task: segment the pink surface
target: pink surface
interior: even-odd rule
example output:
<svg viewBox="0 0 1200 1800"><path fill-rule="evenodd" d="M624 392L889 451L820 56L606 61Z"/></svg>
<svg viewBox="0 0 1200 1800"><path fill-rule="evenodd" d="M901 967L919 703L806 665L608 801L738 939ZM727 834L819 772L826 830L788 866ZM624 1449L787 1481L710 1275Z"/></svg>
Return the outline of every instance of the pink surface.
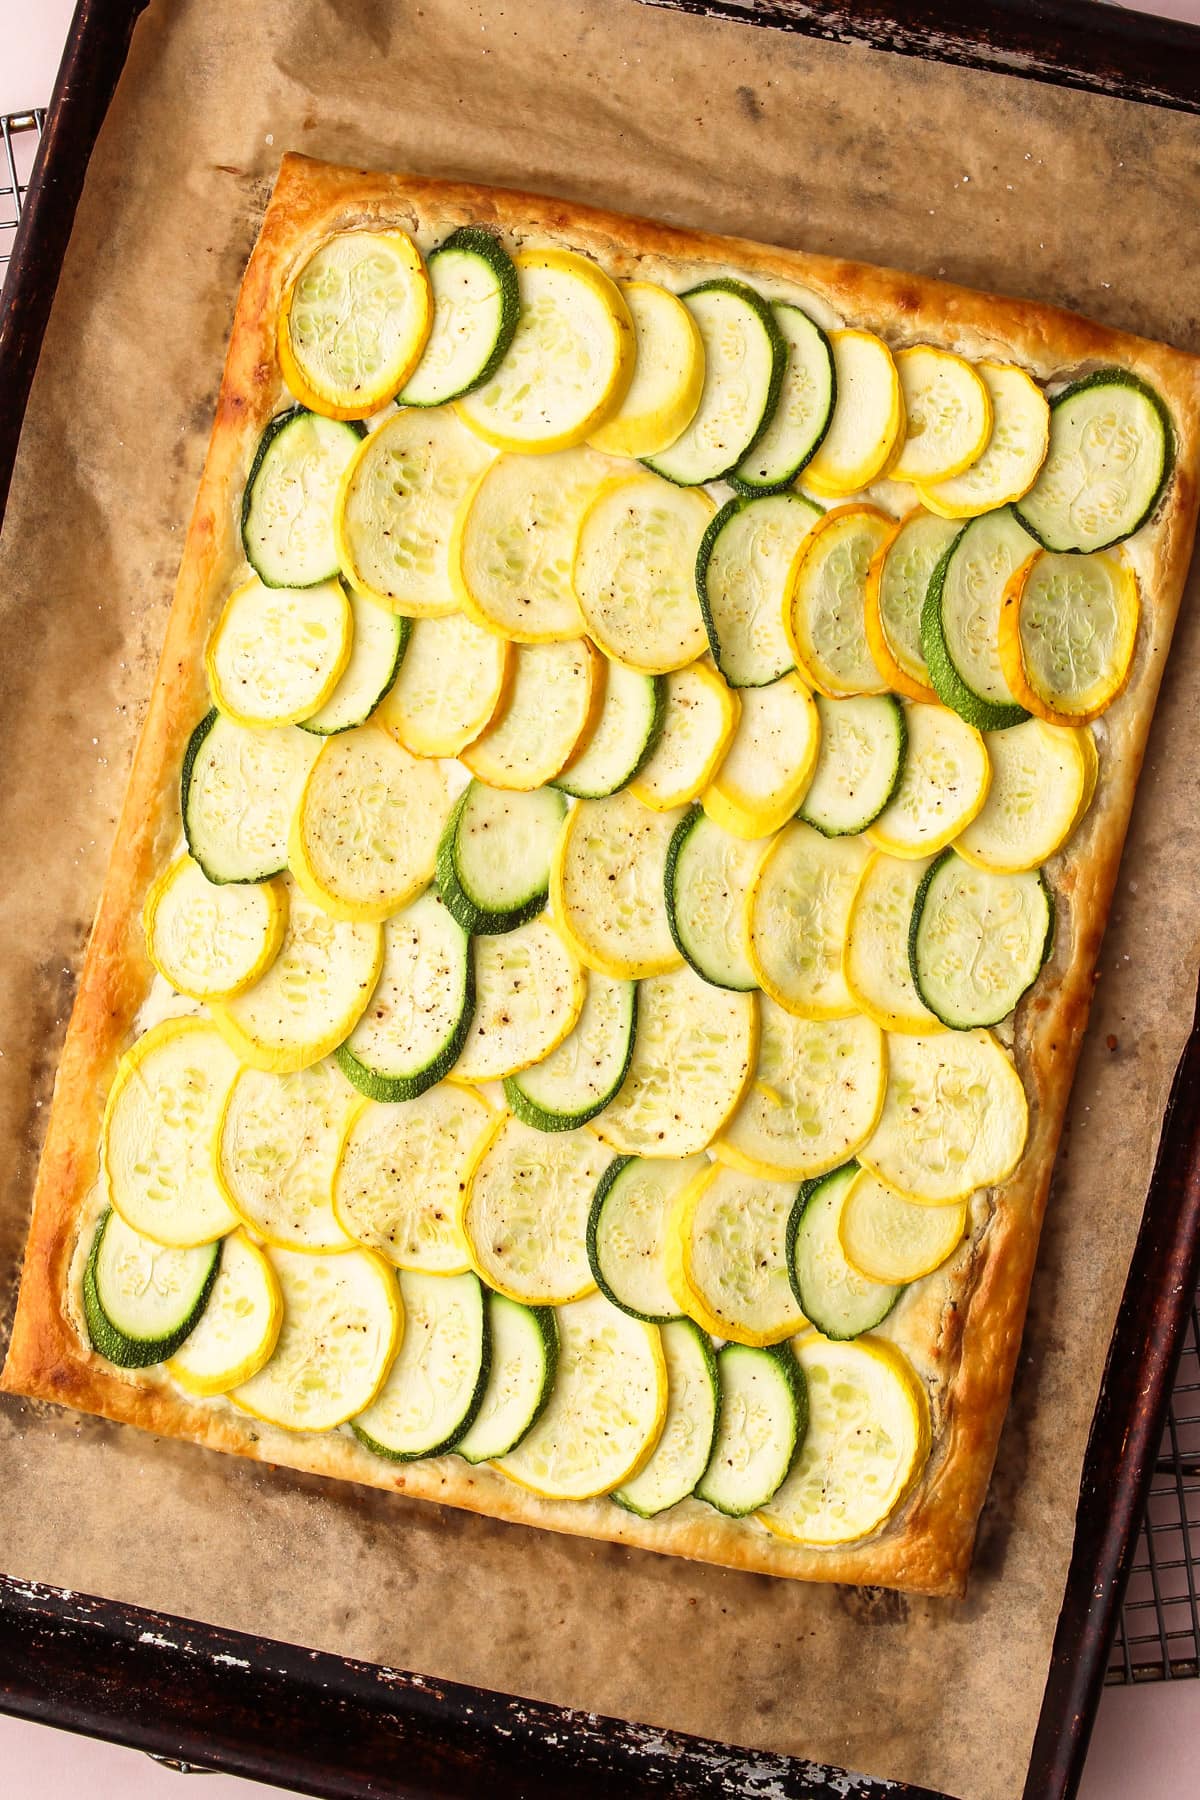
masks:
<svg viewBox="0 0 1200 1800"><path fill-rule="evenodd" d="M1079 1800L1181 1800L1200 1791L1200 1680L1105 1691ZM0 1716L0 1795L39 1795L41 1800L174 1800L255 1800L256 1796L292 1792L226 1776L204 1776L195 1791L181 1776L130 1750ZM50 93L64 36L73 10L73 0L0 0L0 113L46 103ZM1132 9L1200 23L1200 0L1139 0Z"/></svg>

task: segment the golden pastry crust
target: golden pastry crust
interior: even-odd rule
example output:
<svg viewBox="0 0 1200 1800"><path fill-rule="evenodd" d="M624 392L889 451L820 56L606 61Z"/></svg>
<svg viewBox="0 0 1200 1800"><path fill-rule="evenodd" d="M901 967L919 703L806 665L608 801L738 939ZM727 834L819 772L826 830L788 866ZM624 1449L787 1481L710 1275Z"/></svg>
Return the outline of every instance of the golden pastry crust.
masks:
<svg viewBox="0 0 1200 1800"><path fill-rule="evenodd" d="M697 233L510 191L335 168L287 155L242 285L207 461L191 524L162 654L63 1053L38 1183L12 1342L0 1386L225 1451L435 1500L516 1522L606 1539L771 1574L952 1595L962 1593L1014 1371L1051 1170L1088 1009L1096 961L1152 713L1191 552L1200 459L1200 361L1047 306L982 294L902 273ZM370 1455L347 1431L308 1439L261 1424L223 1401L189 1401L160 1371L120 1372L93 1354L81 1332L77 1284L81 1214L95 1183L103 1102L153 977L140 926L143 897L178 839L178 772L189 733L208 705L201 650L242 561L238 529L240 497L259 433L285 396L273 344L278 305L293 271L329 233L358 226L403 225L426 250L461 223L497 227L511 245L557 243L591 254L614 277L656 279L678 291L716 272L736 272L770 295L810 301L815 311L875 330L894 346L929 341L970 356L1012 360L1047 384L1111 361L1139 373L1162 392L1177 426L1176 475L1156 516L1128 545L1141 583L1144 617L1131 681L1098 727L1102 774L1089 818L1048 869L1059 901L1056 949L1046 974L1018 1011L1014 1050L1031 1104L1030 1141L1018 1169L941 1281L928 1282L908 1321L921 1340L921 1372L934 1391L934 1449L926 1470L901 1508L874 1538L834 1551L804 1550L690 1500L656 1520L642 1520L604 1500L566 1504L540 1500L486 1467L472 1468L454 1456L397 1466Z"/></svg>

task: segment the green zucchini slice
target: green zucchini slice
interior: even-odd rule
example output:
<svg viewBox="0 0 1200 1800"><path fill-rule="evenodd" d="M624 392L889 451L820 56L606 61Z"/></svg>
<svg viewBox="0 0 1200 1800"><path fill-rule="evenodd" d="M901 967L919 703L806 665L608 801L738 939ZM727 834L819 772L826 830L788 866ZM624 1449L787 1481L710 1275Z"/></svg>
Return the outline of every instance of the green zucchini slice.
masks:
<svg viewBox="0 0 1200 1800"><path fill-rule="evenodd" d="M732 498L714 516L701 541L696 564L697 593L713 657L730 687L755 687L771 684L795 666L783 621L784 603L794 556L822 510L798 492Z"/></svg>
<svg viewBox="0 0 1200 1800"><path fill-rule="evenodd" d="M765 431L731 476L732 484L743 492L757 493L787 488L814 455L831 424L836 400L836 378L832 347L824 332L801 308L790 302L772 302L771 312L787 346L787 363L775 412Z"/></svg>
<svg viewBox="0 0 1200 1800"><path fill-rule="evenodd" d="M722 478L739 465L767 429L776 410L789 350L771 307L754 290L737 280L718 278L698 285L682 296L697 324L705 348L705 379L699 407L690 425L668 449L642 460L657 473L680 486L693 486Z"/></svg>
<svg viewBox="0 0 1200 1800"><path fill-rule="evenodd" d="M1051 402L1049 444L1046 459L1034 485L1012 509L1027 533L1049 551L1088 553L1108 548L1131 536L1152 515L1172 475L1175 459L1175 432L1169 412L1159 394L1131 371L1106 367L1065 388Z"/></svg>
<svg viewBox="0 0 1200 1800"><path fill-rule="evenodd" d="M705 1165L703 1157L696 1155L681 1159L619 1156L608 1166L597 1185L587 1225L587 1254L595 1281L607 1298L623 1311L649 1322L660 1323L681 1316L666 1276L666 1244L668 1220L677 1197Z"/></svg>
<svg viewBox="0 0 1200 1800"><path fill-rule="evenodd" d="M909 933L910 970L923 1003L947 1026L961 1031L992 1025L1007 1017L1032 985L1052 950L1054 931L1054 901L1040 869L1010 875L995 873L971 865L948 848L930 865L916 893Z"/></svg>
<svg viewBox="0 0 1200 1800"><path fill-rule="evenodd" d="M571 1033L545 1059L505 1079L505 1093L511 1110L525 1123L545 1132L571 1130L596 1117L616 1094L624 1080L632 1054L637 1015L637 983L590 972L582 1011Z"/></svg>
<svg viewBox="0 0 1200 1800"><path fill-rule="evenodd" d="M667 1368L668 1408L662 1431L652 1456L638 1475L613 1492L612 1498L621 1506L643 1518L652 1518L692 1494L711 1457L717 1426L718 1378L716 1361L709 1338L690 1319L675 1319L662 1326L662 1345Z"/></svg>
<svg viewBox="0 0 1200 1800"><path fill-rule="evenodd" d="M797 816L827 837L859 834L877 819L895 794L903 773L908 734L903 706L894 695L848 697L833 700L817 695L815 699L821 725L820 744L815 772Z"/></svg>
<svg viewBox="0 0 1200 1800"><path fill-rule="evenodd" d="M1022 722L1029 715L1014 699L1001 668L998 650L999 614L1007 581L1029 555L1029 541L1009 506L970 521L951 542L934 568L921 612L921 645L932 683L941 700L979 730L1001 730Z"/></svg>
<svg viewBox="0 0 1200 1800"><path fill-rule="evenodd" d="M860 1168L853 1160L819 1178L802 1184L792 1209L787 1232L787 1264L792 1287L804 1315L827 1339L848 1340L877 1327L891 1311L904 1288L878 1282L860 1274L849 1264L840 1245L838 1229L843 1206Z"/></svg>
<svg viewBox="0 0 1200 1800"><path fill-rule="evenodd" d="M665 872L665 895L668 923L676 946L698 975L713 985L737 991L749 991L759 985L748 954L745 920L746 897L753 873L763 851L763 841L738 838L713 822L699 805L692 806L676 826L668 848Z"/></svg>
<svg viewBox="0 0 1200 1800"><path fill-rule="evenodd" d="M398 1274L405 1320L402 1342L387 1378L371 1405L350 1422L355 1436L373 1453L400 1462L440 1455L451 1449L471 1426L482 1404L490 1372L490 1345L485 1290L474 1272L446 1275L401 1270Z"/></svg>
<svg viewBox="0 0 1200 1800"><path fill-rule="evenodd" d="M558 1332L554 1309L547 1306L530 1307L490 1290L485 1293L491 1350L490 1372L478 1411L452 1448L471 1465L490 1461L514 1450L544 1411L553 1392L558 1360Z"/></svg>
<svg viewBox="0 0 1200 1800"><path fill-rule="evenodd" d="M512 342L520 311L518 277L512 260L497 237L485 228L469 225L460 228L428 254L426 263L434 304L433 324L416 370L397 397L400 405L430 407L451 401L484 384L496 370Z"/></svg>
<svg viewBox="0 0 1200 1800"><path fill-rule="evenodd" d="M211 883L260 882L287 869L289 828L305 781L320 748L320 742L293 726L256 730L225 719L215 708L195 727L184 755L181 786L181 809L188 850Z"/></svg>
<svg viewBox="0 0 1200 1800"><path fill-rule="evenodd" d="M611 659L607 661L603 706L596 726L583 751L569 763L565 772L555 778L552 786L576 798L603 798L626 786L636 778L656 748L665 715L667 686L665 676L644 674Z"/></svg>
<svg viewBox="0 0 1200 1800"><path fill-rule="evenodd" d="M221 1240L190 1248L164 1247L133 1230L110 1208L100 1219L84 1271L83 1292L85 1318L92 1347L114 1365L126 1368L146 1368L166 1360L180 1348L203 1314L221 1263Z"/></svg>
<svg viewBox="0 0 1200 1800"><path fill-rule="evenodd" d="M347 1040L335 1052L337 1063L354 1086L378 1102L414 1100L449 1073L461 1053L475 1008L475 979L469 936L431 888L383 924L383 966L368 1005Z"/></svg>
<svg viewBox="0 0 1200 1800"><path fill-rule="evenodd" d="M347 588L351 610L353 634L350 657L332 694L319 711L301 722L302 730L325 737L364 724L392 687L408 647L413 620L391 611Z"/></svg>
<svg viewBox="0 0 1200 1800"><path fill-rule="evenodd" d="M241 525L243 548L251 566L265 586L300 589L332 580L340 573L334 534L334 510L341 476L357 451L366 429L357 421L343 422L324 417L297 406L271 419L259 442L244 492Z"/></svg>
<svg viewBox="0 0 1200 1800"><path fill-rule="evenodd" d="M801 1448L807 1428L808 1400L804 1375L789 1343L761 1349L729 1342L717 1353L720 1395L716 1436L708 1464L695 1490L698 1497L729 1517L745 1517L766 1504L786 1479Z"/></svg>
<svg viewBox="0 0 1200 1800"><path fill-rule="evenodd" d="M464 929L478 936L507 933L534 918L546 906L551 858L566 812L566 799L553 789L541 788L530 791L498 790L474 779L453 807L437 853L437 882L447 909Z"/></svg>

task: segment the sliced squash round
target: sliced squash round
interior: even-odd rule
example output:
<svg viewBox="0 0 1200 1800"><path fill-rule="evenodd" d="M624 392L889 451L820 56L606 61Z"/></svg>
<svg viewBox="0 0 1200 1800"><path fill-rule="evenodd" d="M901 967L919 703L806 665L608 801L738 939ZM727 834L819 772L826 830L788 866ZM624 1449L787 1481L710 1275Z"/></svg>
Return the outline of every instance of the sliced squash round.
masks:
<svg viewBox="0 0 1200 1800"><path fill-rule="evenodd" d="M1040 871L1004 875L977 868L947 849L928 868L915 898L909 936L909 956L914 981L923 1001L947 1026L959 1030L992 1025L1009 1016L1035 981L1053 946L1055 903Z"/></svg>
<svg viewBox="0 0 1200 1800"><path fill-rule="evenodd" d="M283 1298L275 1272L263 1251L240 1229L222 1240L220 1264L201 1318L166 1364L167 1372L187 1393L203 1396L222 1394L250 1379L269 1359L275 1349L283 1319Z"/></svg>
<svg viewBox="0 0 1200 1800"><path fill-rule="evenodd" d="M477 938L474 942L476 1004L454 1072L458 1079L476 1082L502 1079L545 1059L569 1035L579 1017L586 993L585 977L571 949L547 919L539 917L504 935Z"/></svg>
<svg viewBox="0 0 1200 1800"><path fill-rule="evenodd" d="M336 422L300 407L292 407L272 418L260 437L243 495L241 522L242 545L251 568L267 587L303 588L331 581L340 572L333 523L340 477L358 449L364 427L356 423Z"/></svg>
<svg viewBox="0 0 1200 1800"><path fill-rule="evenodd" d="M913 703L906 705L907 749L901 780L891 801L866 832L874 847L896 857L924 857L948 845L966 829L985 805L991 782L991 768L982 734L949 708Z"/></svg>
<svg viewBox="0 0 1200 1800"><path fill-rule="evenodd" d="M807 1398L803 1373L789 1344L757 1348L730 1342L718 1350L719 1394L718 1426L708 1466L696 1488L696 1497L726 1516L742 1519L768 1503L787 1475L807 1431Z"/></svg>
<svg viewBox="0 0 1200 1800"><path fill-rule="evenodd" d="M205 667L214 700L220 712L237 723L252 728L297 724L319 710L331 696L348 661L352 642L352 620L348 601L339 581L331 581L305 588L266 587L256 576L230 594L205 652Z"/></svg>
<svg viewBox="0 0 1200 1800"><path fill-rule="evenodd" d="M401 667L378 711L378 721L412 756L457 758L486 728L503 702L512 672L514 656L506 640L481 627L464 613L415 621Z"/></svg>
<svg viewBox="0 0 1200 1800"><path fill-rule="evenodd" d="M872 658L865 625L866 585L870 564L892 528L891 518L873 505L838 506L826 514L803 541L794 561L784 600L784 624L798 669L817 690L829 698L885 692L888 684Z"/></svg>
<svg viewBox="0 0 1200 1800"><path fill-rule="evenodd" d="M674 969L682 959L671 934L664 894L666 861L679 814L651 811L626 790L603 799L580 801L569 814L557 843L550 869L550 904L556 923L585 966L618 979L636 979Z"/></svg>
<svg viewBox="0 0 1200 1800"><path fill-rule="evenodd" d="M697 973L717 986L746 992L757 985L757 977L748 952L745 899L765 846L762 840L746 840L733 836L711 821L700 807L693 807L680 819L669 846L665 874L665 892L668 920L676 945Z"/></svg>
<svg viewBox="0 0 1200 1800"><path fill-rule="evenodd" d="M282 943L287 917L286 891L281 881L214 885L190 856L177 857L158 877L147 895L143 918L148 953L157 970L177 992L200 1001L230 997L251 985L268 969Z"/></svg>
<svg viewBox="0 0 1200 1800"><path fill-rule="evenodd" d="M999 1184L1014 1170L1024 1150L1028 1128L1028 1108L1021 1080L1009 1056L988 1030L974 1030L925 1037L901 1036L889 1038L887 1091L876 1131L859 1152L859 1161L891 1189L913 1200L940 1206L965 1199L976 1190Z"/></svg>
<svg viewBox="0 0 1200 1800"><path fill-rule="evenodd" d="M696 586L713 659L731 687L760 686L774 682L793 667L793 653L784 627L783 612L790 572L801 544L821 516L817 506L796 492L730 499L711 520L700 543L696 563Z"/></svg>
<svg viewBox="0 0 1200 1800"><path fill-rule="evenodd" d="M890 350L879 338L864 330L844 329L829 333L835 366L836 402L828 431L804 471L804 484L820 497L840 497L865 489L886 469L904 432L905 416L900 376Z"/></svg>
<svg viewBox="0 0 1200 1800"><path fill-rule="evenodd" d="M666 1268L668 1227L672 1209L682 1192L707 1166L703 1156L679 1158L617 1157L610 1163L597 1185L588 1221L587 1248L589 1262L598 1287L612 1303L633 1316L661 1324L678 1316L679 1308L668 1282Z"/></svg>
<svg viewBox="0 0 1200 1800"><path fill-rule="evenodd" d="M335 419L366 419L397 393L419 362L432 322L432 297L427 272L414 243L402 230L342 232L326 240L307 259L284 293L278 324L277 349L281 373L290 390L304 406Z"/></svg>
<svg viewBox="0 0 1200 1800"><path fill-rule="evenodd" d="M610 1159L607 1150L589 1130L546 1135L508 1116L487 1143L470 1174L460 1209L460 1222L475 1270L494 1290L527 1304L563 1305L592 1291L595 1285L586 1250L587 1223L595 1187Z"/></svg>
<svg viewBox="0 0 1200 1800"><path fill-rule="evenodd" d="M635 328L636 354L633 376L619 408L589 437L592 447L608 455L639 458L653 455L673 444L690 423L698 407L704 383L705 355L701 334L690 312L678 297L652 282L633 281L619 284Z"/></svg>
<svg viewBox="0 0 1200 1800"><path fill-rule="evenodd" d="M692 1493L709 1463L716 1435L719 1390L716 1360L708 1337L690 1319L670 1319L659 1328L667 1371L668 1405L661 1432L652 1455L638 1474L613 1492L612 1498L627 1510L643 1518L656 1517Z"/></svg>
<svg viewBox="0 0 1200 1800"><path fill-rule="evenodd" d="M1085 725L1101 715L1126 686L1132 667L1140 613L1137 579L1123 558L1110 554L1069 555L1037 551L1012 573L999 614L998 644L1001 667L1019 702L1043 721L1059 725Z"/></svg>
<svg viewBox="0 0 1200 1800"><path fill-rule="evenodd" d="M637 984L618 980L593 971L588 974L585 1002L573 1029L547 1057L505 1080L505 1094L512 1112L525 1123L545 1132L575 1129L596 1116L618 1092L627 1072L632 1052L637 1013Z"/></svg>
<svg viewBox="0 0 1200 1800"><path fill-rule="evenodd" d="M756 840L773 834L796 813L806 794L816 766L820 739L820 723L813 697L798 675L790 674L766 687L740 690L741 709L733 737L713 779L701 797L705 812L717 825L739 837Z"/></svg>
<svg viewBox="0 0 1200 1800"><path fill-rule="evenodd" d="M805 1323L788 1278L787 1227L795 1196L794 1183L761 1178L715 1163L702 1170L677 1199L668 1228L666 1266L667 1279L679 1309L713 1335L760 1348L792 1337Z"/></svg>
<svg viewBox="0 0 1200 1800"><path fill-rule="evenodd" d="M847 1017L856 1010L842 973L842 953L851 906L869 856L867 844L858 836L829 838L798 820L779 833L766 851L749 886L746 902L747 952L759 986L786 1010L809 1020Z"/></svg>
<svg viewBox="0 0 1200 1800"><path fill-rule="evenodd" d="M666 703L665 677L640 674L620 663L605 659L603 704L592 732L554 783L563 792L580 799L603 798L629 785L653 754L663 722Z"/></svg>
<svg viewBox="0 0 1200 1800"><path fill-rule="evenodd" d="M343 1137L358 1096L334 1063L328 1061L284 1076L243 1068L228 1093L216 1139L217 1170L222 1189L243 1223L268 1245L315 1252L341 1250L349 1242L333 1211L333 1181Z"/></svg>
<svg viewBox="0 0 1200 1800"><path fill-rule="evenodd" d="M921 646L921 619L925 598L934 569L957 533L958 525L917 507L898 521L876 551L868 568L865 590L865 627L869 649L880 674L895 692L913 700L932 703L937 701Z"/></svg>
<svg viewBox="0 0 1200 1800"><path fill-rule="evenodd" d="M775 410L761 435L730 476L733 485L743 492L759 493L787 487L808 464L828 430L835 406L834 354L826 334L801 308L790 302L775 301L770 309L788 350L787 362Z"/></svg>
<svg viewBox="0 0 1200 1800"><path fill-rule="evenodd" d="M738 698L704 659L665 677L665 700L662 720L655 748L629 787L636 797L654 810L669 811L696 801L713 779L732 739L741 712Z"/></svg>
<svg viewBox="0 0 1200 1800"><path fill-rule="evenodd" d="M82 1301L88 1340L96 1352L118 1367L138 1369L152 1367L171 1357L199 1326L217 1278L226 1238L191 1247L166 1247L131 1229L114 1209L106 1208L99 1218L83 1274Z"/></svg>
<svg viewBox="0 0 1200 1800"><path fill-rule="evenodd" d="M950 544L933 571L922 610L921 641L933 685L942 701L979 729L1001 730L1020 723L1026 715L1005 675L997 648L1001 607L1010 579L1028 556L1028 540L1009 509L970 521Z"/></svg>
<svg viewBox="0 0 1200 1800"><path fill-rule="evenodd" d="M960 1245L967 1227L966 1201L942 1206L917 1205L884 1186L870 1171L859 1169L844 1200L837 1228L841 1250L852 1267L873 1281L901 1284L917 1281L941 1266Z"/></svg>
<svg viewBox="0 0 1200 1800"><path fill-rule="evenodd" d="M953 844L958 854L979 868L1007 874L1035 868L1049 859L1070 838L1087 797L1088 748L1095 749L1087 731L1050 725L1035 717L1009 730L984 734L993 776L984 806Z"/></svg>
<svg viewBox="0 0 1200 1800"><path fill-rule="evenodd" d="M474 970L469 936L432 887L383 925L383 956L379 976L363 1014L335 1054L341 1070L356 1089L378 1102L411 1101L447 1076L461 1052L475 1008Z"/></svg>
<svg viewBox="0 0 1200 1800"><path fill-rule="evenodd" d="M843 977L857 1009L885 1031L916 1035L935 1034L942 1026L921 999L914 982L908 957L908 940L914 902L922 880L934 858L910 859L875 852L866 866L851 907L843 953Z"/></svg>
<svg viewBox="0 0 1200 1800"><path fill-rule="evenodd" d="M185 752L181 785L181 809L188 850L211 883L261 882L286 870L289 830L305 781L321 746L311 735L294 727L266 730L248 729L225 718L215 708L195 727Z"/></svg>
<svg viewBox="0 0 1200 1800"><path fill-rule="evenodd" d="M355 1437L375 1454L399 1462L446 1454L471 1425L483 1399L490 1367L490 1344L485 1291L473 1271L451 1276L406 1270L398 1275L405 1320L404 1336L386 1379L370 1405L351 1422Z"/></svg>
<svg viewBox="0 0 1200 1800"><path fill-rule="evenodd" d="M981 515L1019 500L1033 485L1045 459L1049 438L1049 406L1037 384L1022 370L1014 366L985 360L975 366L987 389L992 407L992 429L982 453L966 470L943 481L922 483L918 490L926 509L946 519L957 520Z"/></svg>
<svg viewBox="0 0 1200 1800"><path fill-rule="evenodd" d="M787 1265L796 1300L807 1321L827 1338L842 1341L853 1339L881 1324L894 1307L903 1288L898 1284L881 1282L862 1273L848 1261L840 1243L840 1221L850 1192L860 1172L857 1163L851 1162L816 1179L802 1184L793 1206L787 1229Z"/></svg>
<svg viewBox="0 0 1200 1800"><path fill-rule="evenodd" d="M603 662L585 637L563 642L519 645L513 650L512 677L488 726L460 754L460 760L482 781L495 788L529 791L551 781L564 770L595 727L603 701Z"/></svg>
<svg viewBox="0 0 1200 1800"><path fill-rule="evenodd" d="M463 791L451 812L438 847L437 884L445 907L463 930L474 935L504 934L534 918L544 909L548 897L550 865L567 810L564 798L550 787L528 791L497 789L475 780Z"/></svg>
<svg viewBox="0 0 1200 1800"><path fill-rule="evenodd" d="M486 1296L491 1352L490 1375L480 1407L471 1425L453 1447L456 1454L471 1464L492 1461L514 1449L544 1411L553 1390L558 1358L558 1332L554 1307L530 1308L490 1290Z"/></svg>
<svg viewBox="0 0 1200 1800"><path fill-rule="evenodd" d="M409 644L412 621L351 590L349 596L353 624L351 653L339 681L322 707L299 723L303 731L325 736L364 724L392 688Z"/></svg>
<svg viewBox="0 0 1200 1800"><path fill-rule="evenodd" d="M589 634L609 657L645 674L662 674L685 667L705 651L707 640L694 580L697 553L715 507L704 490L678 488L654 474L644 471L613 479L599 489L583 517L575 547L573 583Z"/></svg>
<svg viewBox="0 0 1200 1800"><path fill-rule="evenodd" d="M508 351L519 315L519 284L513 261L495 233L481 226L467 225L458 228L428 254L427 267L433 303L433 324L416 369L397 397L400 405L432 407L451 401L488 381Z"/></svg>
<svg viewBox="0 0 1200 1800"><path fill-rule="evenodd" d="M992 401L984 381L968 361L952 352L926 345L916 345L898 351L895 357L904 403L906 425L887 473L892 480L934 484L960 474L978 460L990 438L993 421Z"/></svg>
<svg viewBox="0 0 1200 1800"><path fill-rule="evenodd" d="M704 350L704 382L699 404L689 424L669 447L645 461L668 481L692 487L728 476L762 436L775 414L789 350L772 308L746 283L719 276L690 289L683 297L702 338Z"/></svg>
<svg viewBox="0 0 1200 1800"><path fill-rule="evenodd" d="M895 793L902 775L907 748L907 727L903 707L893 694L829 699L818 695L816 702L820 723L820 747L816 766L798 817L828 837L853 836L865 830L881 813Z"/></svg>

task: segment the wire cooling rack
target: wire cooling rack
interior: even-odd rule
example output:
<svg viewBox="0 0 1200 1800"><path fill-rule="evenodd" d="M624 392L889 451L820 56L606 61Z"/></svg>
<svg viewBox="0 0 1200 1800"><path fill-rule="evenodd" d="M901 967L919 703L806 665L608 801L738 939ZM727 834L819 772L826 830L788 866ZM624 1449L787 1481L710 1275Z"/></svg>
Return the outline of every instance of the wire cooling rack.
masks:
<svg viewBox="0 0 1200 1800"><path fill-rule="evenodd" d="M1107 1673L1110 1685L1200 1676L1200 1295L1192 1307L1181 1364L1156 1465L1146 1518L1139 1535L1132 1574ZM34 156L45 123L44 108L0 117L0 285L7 267Z"/></svg>

